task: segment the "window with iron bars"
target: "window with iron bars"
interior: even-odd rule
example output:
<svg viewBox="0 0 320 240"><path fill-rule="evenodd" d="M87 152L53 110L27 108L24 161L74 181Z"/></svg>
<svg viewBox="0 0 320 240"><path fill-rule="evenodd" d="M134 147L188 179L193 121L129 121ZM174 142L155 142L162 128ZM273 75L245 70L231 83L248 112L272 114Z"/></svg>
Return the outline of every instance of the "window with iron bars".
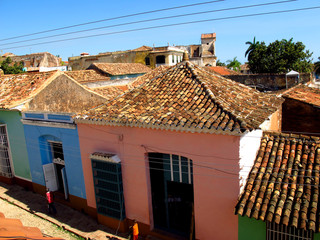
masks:
<svg viewBox="0 0 320 240"><path fill-rule="evenodd" d="M273 222L267 222L267 235L266 239L269 240L313 240L313 235L314 235L313 231L309 230L299 229L295 227L291 226L287 226L282 224L277 224Z"/></svg>
<svg viewBox="0 0 320 240"><path fill-rule="evenodd" d="M7 134L6 125L0 125L0 175L5 177L9 177L9 178L13 177L10 160L9 146Z"/></svg>

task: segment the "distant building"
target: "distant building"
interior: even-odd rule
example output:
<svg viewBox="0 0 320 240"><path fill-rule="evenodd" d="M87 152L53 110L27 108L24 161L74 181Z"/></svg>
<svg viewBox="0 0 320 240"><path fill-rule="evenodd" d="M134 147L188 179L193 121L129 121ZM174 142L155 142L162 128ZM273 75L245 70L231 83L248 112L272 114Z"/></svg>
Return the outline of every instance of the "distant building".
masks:
<svg viewBox="0 0 320 240"><path fill-rule="evenodd" d="M217 57L215 55L215 47L216 33L201 34L201 44L197 45L177 46L170 46L156 47L142 46L136 49L124 51L109 52L101 53L97 55L90 55L85 52L81 53L80 56L72 57L68 58L69 66L74 70L83 70L88 68L93 63L141 63L153 68L163 65L170 66L174 65L182 61L184 52L188 52L189 61L201 66L215 66Z"/></svg>
<svg viewBox="0 0 320 240"><path fill-rule="evenodd" d="M251 72L248 64L246 63L241 65L240 66L240 72L243 74L252 74L252 72Z"/></svg>
<svg viewBox="0 0 320 240"><path fill-rule="evenodd" d="M2 55L2 58L10 57L11 58L13 62L22 62L27 72L29 68L50 67L56 67L60 66L61 58L55 56L48 52L42 52L40 53L36 53L18 56L15 55L11 53L6 53Z"/></svg>

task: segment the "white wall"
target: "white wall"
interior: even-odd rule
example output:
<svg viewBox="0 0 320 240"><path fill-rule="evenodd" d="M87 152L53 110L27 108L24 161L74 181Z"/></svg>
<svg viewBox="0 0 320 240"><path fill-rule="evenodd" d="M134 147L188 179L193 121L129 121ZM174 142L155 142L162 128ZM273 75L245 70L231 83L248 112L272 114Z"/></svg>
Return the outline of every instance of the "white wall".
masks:
<svg viewBox="0 0 320 240"><path fill-rule="evenodd" d="M240 192L238 193L241 193L246 182L247 177L250 171L256 157L260 144L261 139L263 134L262 130L255 130L246 134L240 138L240 150L239 148L240 154L239 152L240 160L239 165L240 169L239 176Z"/></svg>

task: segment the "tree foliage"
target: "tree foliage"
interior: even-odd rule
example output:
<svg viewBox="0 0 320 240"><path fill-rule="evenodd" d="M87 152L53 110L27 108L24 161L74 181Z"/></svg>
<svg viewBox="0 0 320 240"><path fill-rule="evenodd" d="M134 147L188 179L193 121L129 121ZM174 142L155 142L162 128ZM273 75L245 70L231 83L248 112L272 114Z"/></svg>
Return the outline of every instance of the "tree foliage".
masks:
<svg viewBox="0 0 320 240"><path fill-rule="evenodd" d="M217 60L216 65L217 66L226 66L226 64L225 63L220 61L221 60Z"/></svg>
<svg viewBox="0 0 320 240"><path fill-rule="evenodd" d="M250 70L254 73L285 73L291 70L294 70L300 72L312 72L312 66L311 59L312 54L309 50L305 50L305 45L301 42L293 42L293 39L288 40L284 39L280 41L278 40L271 43L267 46L264 42L256 42L254 37L254 42L246 42L249 46L245 54L246 57L248 54L248 62Z"/></svg>
<svg viewBox="0 0 320 240"><path fill-rule="evenodd" d="M23 62L17 63L18 62L13 63L12 59L9 57L8 56L5 60L0 63L0 68L3 70L4 74L16 74L24 72L23 67L24 69Z"/></svg>
<svg viewBox="0 0 320 240"><path fill-rule="evenodd" d="M320 57L318 57L318 61L314 63L314 70L317 75L320 75Z"/></svg>
<svg viewBox="0 0 320 240"><path fill-rule="evenodd" d="M227 60L227 66L228 68L233 70L236 71L240 71L240 67L241 63L237 60L237 57L235 57L231 60Z"/></svg>

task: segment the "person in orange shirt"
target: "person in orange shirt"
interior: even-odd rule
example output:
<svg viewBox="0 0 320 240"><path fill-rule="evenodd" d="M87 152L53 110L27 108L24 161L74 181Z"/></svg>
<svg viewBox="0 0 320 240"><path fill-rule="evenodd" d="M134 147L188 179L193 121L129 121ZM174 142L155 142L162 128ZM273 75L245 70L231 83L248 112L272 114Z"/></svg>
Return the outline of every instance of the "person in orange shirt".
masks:
<svg viewBox="0 0 320 240"><path fill-rule="evenodd" d="M134 223L132 228L133 232L133 240L138 240L139 231L138 226L138 224L136 220L134 220Z"/></svg>

